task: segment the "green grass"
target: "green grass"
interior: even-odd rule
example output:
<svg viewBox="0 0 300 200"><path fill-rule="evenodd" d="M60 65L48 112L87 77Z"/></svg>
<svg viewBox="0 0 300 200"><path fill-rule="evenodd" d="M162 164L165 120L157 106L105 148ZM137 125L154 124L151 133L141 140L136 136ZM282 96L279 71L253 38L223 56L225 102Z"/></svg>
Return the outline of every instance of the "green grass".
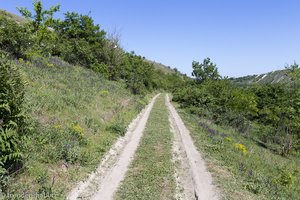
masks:
<svg viewBox="0 0 300 200"><path fill-rule="evenodd" d="M26 109L30 117L29 121L32 129L23 145L25 159L23 169L15 174L10 181L9 192L15 194L40 194L47 193L55 199L64 199L67 192L80 180L87 176L97 166L105 152L106 152L120 135L107 127L117 124L119 128L125 130L127 125L137 115L141 108L145 105L145 101L136 96L134 96L126 89L124 84L119 82L113 82L106 80L99 75L87 69L81 67L71 66L57 59L47 61L43 60L39 63L32 64L21 62L20 69L27 83L26 89L25 104ZM23 199L31 199L27 197Z"/></svg>
<svg viewBox="0 0 300 200"><path fill-rule="evenodd" d="M128 172L117 193L117 199L127 200L140 200L144 199L146 200L173 199L175 188L175 181L173 176L174 172L174 168L171 161L172 157L171 151L172 149L172 142L173 136L170 130L170 126L168 118L168 111L165 105L164 98L165 95L160 95L156 101L152 110L143 136L135 156L133 163L132 163Z"/></svg>
<svg viewBox="0 0 300 200"><path fill-rule="evenodd" d="M156 61L145 60L148 62L152 64L153 64L153 65L157 70L161 70L163 73L168 74L174 74L176 73L175 70L170 67L164 65L160 63L154 62Z"/></svg>
<svg viewBox="0 0 300 200"><path fill-rule="evenodd" d="M184 110L177 108L180 114L189 129L197 147L201 151L204 156L209 168L213 175L215 182L222 190L223 199L282 199L293 200L299 199L300 189L300 171L299 158L292 157L287 158L277 155L235 132L228 127L220 127L204 119L200 119ZM207 124L210 129L219 132L213 135L208 129L199 125L200 122ZM246 147L244 154L242 149L237 147L239 143Z"/></svg>

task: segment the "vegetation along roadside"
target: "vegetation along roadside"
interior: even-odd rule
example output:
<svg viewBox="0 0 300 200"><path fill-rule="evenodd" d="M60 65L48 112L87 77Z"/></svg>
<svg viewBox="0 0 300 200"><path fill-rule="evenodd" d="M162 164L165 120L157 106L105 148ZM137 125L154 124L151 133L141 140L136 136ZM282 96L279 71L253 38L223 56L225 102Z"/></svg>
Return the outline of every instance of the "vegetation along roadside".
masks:
<svg viewBox="0 0 300 200"><path fill-rule="evenodd" d="M179 72L168 69L162 70L155 66L156 64L134 53L123 50L118 42L118 38L108 34L98 26L90 16L72 12L65 13L61 19L55 19L53 15L61 10L59 5L45 8L42 1L33 1L33 10L25 8L18 8L22 18L1 10L0 15L0 125L1 152L0 161L0 193L4 195L19 198L21 193L23 199L28 199L30 194L46 194L42 197L47 197L55 199L64 199L66 192L77 182L82 179L97 166L103 155L111 146L117 137L122 137L128 124L147 103L147 99L156 90L170 89L186 79Z"/></svg>
<svg viewBox="0 0 300 200"><path fill-rule="evenodd" d="M34 199L37 193L39 199L64 199L66 194L79 180L83 180L95 168L118 137L123 137L128 124L147 103L148 99L156 92L168 92L172 94L174 104L180 110L182 117L190 130L196 145L209 163L209 167L222 190L224 199L299 199L300 189L300 69L296 62L285 66L285 69L260 75L232 78L222 77L219 73L217 66L210 58L205 58L202 62L192 61L192 78L180 73L176 68L172 69L122 48L118 34L111 34L102 29L91 16L74 12L67 12L54 18L60 11L60 5L45 7L41 0L35 0L32 8L17 8L22 17L0 10L0 198L13 199ZM117 194L117 198L132 199L172 199L175 185L171 160L172 138L169 128L168 114L161 95L154 108L135 160L126 179Z"/></svg>
<svg viewBox="0 0 300 200"><path fill-rule="evenodd" d="M286 66L286 74L289 78L289 82L266 84L255 83L247 85L237 85L232 81L220 76L216 65L208 58L201 63L193 61L193 73L195 80L188 83L174 92L173 99L181 110L181 115L190 128L196 145L211 163L210 167L224 191L224 199L299 199L299 169L299 115L300 111L299 102L299 71L298 63Z"/></svg>

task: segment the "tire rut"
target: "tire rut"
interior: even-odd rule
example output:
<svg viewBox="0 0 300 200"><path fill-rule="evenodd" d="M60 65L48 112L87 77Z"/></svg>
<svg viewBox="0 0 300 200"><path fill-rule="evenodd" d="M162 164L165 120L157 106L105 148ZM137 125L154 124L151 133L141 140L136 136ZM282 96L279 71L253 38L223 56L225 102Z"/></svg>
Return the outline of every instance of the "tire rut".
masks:
<svg viewBox="0 0 300 200"><path fill-rule="evenodd" d="M168 94L166 97L166 104L168 108L170 113L171 129L174 133L173 158L178 161L178 166L175 165L176 172L175 176L177 184L177 188L183 192L176 194L176 199L182 199L211 200L215 200L219 199L217 190L212 183L212 179L211 175L206 168L205 163L200 154L195 146L188 130L185 126L182 120L177 112L170 102Z"/></svg>
<svg viewBox="0 0 300 200"><path fill-rule="evenodd" d="M151 110L156 99L160 94L157 94L151 101L146 108L142 110L140 114L132 122L128 127L128 130L124 137L118 139L111 149L106 154L102 160L100 164L94 173L90 174L87 180L78 184L69 194L67 198L69 200L83 199L102 200L111 200L120 183L124 178L130 164L133 159L134 155L144 131Z"/></svg>

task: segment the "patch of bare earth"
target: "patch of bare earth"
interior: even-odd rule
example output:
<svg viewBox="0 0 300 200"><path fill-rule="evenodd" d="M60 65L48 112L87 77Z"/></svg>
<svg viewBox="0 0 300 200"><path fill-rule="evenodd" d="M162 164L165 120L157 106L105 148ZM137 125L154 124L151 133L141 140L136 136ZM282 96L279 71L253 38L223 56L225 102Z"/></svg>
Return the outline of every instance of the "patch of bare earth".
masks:
<svg viewBox="0 0 300 200"><path fill-rule="evenodd" d="M133 121L128 127L127 132L124 137L118 139L111 149L106 154L102 160L96 171L89 176L87 180L79 183L69 194L67 198L69 200L82 199L109 200L113 199L114 194L118 187L120 183L124 178L130 164L133 159L134 155L144 131L146 123L148 119L151 110L156 99L159 95L158 93L152 100L149 104Z"/></svg>
<svg viewBox="0 0 300 200"><path fill-rule="evenodd" d="M170 117L171 128L171 132L174 133L174 139L172 148L173 156L173 162L175 167L175 171L176 189L175 199L177 200L194 199L195 199L194 194L193 186L193 182L190 169L189 167L188 160L183 147L180 136L177 131L174 130L174 125Z"/></svg>

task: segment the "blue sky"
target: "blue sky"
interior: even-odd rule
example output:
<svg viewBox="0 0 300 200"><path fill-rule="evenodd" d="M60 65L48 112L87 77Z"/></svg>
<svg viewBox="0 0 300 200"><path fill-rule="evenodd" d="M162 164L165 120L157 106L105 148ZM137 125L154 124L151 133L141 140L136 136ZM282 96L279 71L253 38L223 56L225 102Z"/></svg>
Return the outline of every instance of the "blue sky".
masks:
<svg viewBox="0 0 300 200"><path fill-rule="evenodd" d="M122 47L128 51L134 51L138 54L178 69L182 72L190 75L192 70L191 64L193 60L202 62L204 58L209 57L216 63L221 75L232 77L262 73L284 68L285 65L300 61L300 1L296 0L182 0L82 0L75 1L66 0L49 0L43 1L46 8L57 3L61 4L61 13L72 11L87 14L91 11L91 15L97 23L105 30L109 32L115 29L120 33ZM28 0L1 0L0 8L16 13L16 7L31 7L32 1Z"/></svg>

